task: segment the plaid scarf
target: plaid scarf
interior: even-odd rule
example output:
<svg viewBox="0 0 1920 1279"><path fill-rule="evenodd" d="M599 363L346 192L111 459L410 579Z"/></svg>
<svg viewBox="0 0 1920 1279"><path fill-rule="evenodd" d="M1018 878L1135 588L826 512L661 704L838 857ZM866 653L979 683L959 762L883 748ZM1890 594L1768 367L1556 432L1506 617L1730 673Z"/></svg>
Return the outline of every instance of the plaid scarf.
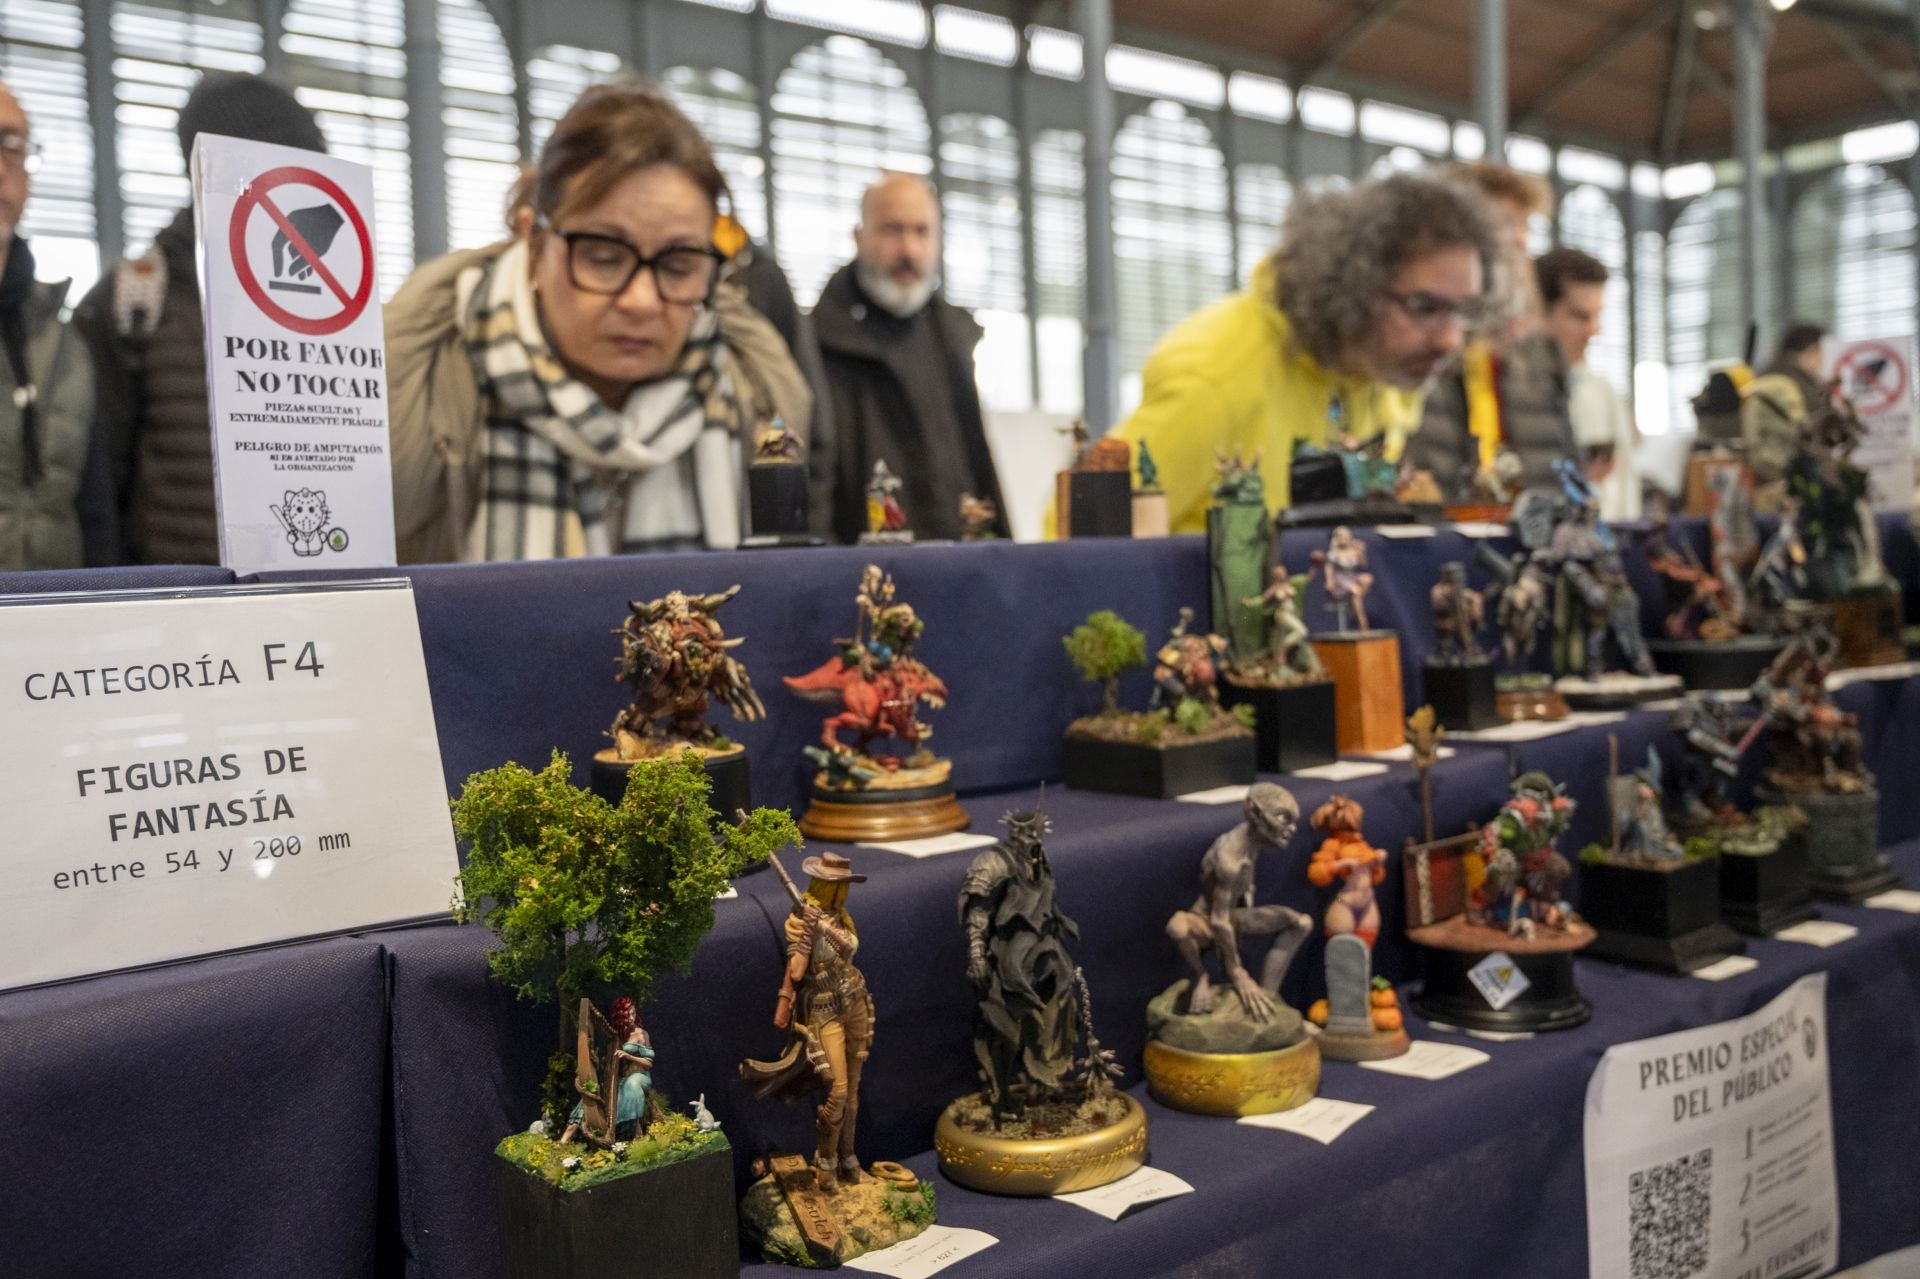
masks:
<svg viewBox="0 0 1920 1279"><path fill-rule="evenodd" d="M457 281L462 333L487 403L483 477L465 556L473 560L525 560L663 549L734 548L741 537L741 410L733 391L715 312L705 307L697 314L681 359L670 374L635 387L619 412L608 408L552 354L539 321L524 242L517 242L489 263L469 270Z"/></svg>

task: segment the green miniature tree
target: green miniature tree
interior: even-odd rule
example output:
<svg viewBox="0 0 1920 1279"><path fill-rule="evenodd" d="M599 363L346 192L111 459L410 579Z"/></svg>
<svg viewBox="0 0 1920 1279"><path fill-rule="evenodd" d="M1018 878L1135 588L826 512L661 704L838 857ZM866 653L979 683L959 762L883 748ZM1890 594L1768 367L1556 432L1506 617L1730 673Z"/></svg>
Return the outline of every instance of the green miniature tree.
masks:
<svg viewBox="0 0 1920 1279"><path fill-rule="evenodd" d="M1109 609L1090 614L1086 621L1062 640L1068 656L1083 679L1103 685L1102 715L1118 714L1117 689L1119 676L1146 663L1145 635Z"/></svg>
<svg viewBox="0 0 1920 1279"><path fill-rule="evenodd" d="M619 806L571 784L569 759L559 751L538 774L514 762L470 777L452 808L456 835L468 848L454 914L461 922L480 921L501 939L489 958L491 974L525 1000L558 999L560 1051L551 1062L545 1106L551 1124L564 1120L580 1000L600 988L614 988L644 1006L659 976L688 969L699 942L714 924L714 901L736 874L785 845L801 843L795 823L785 811L759 808L735 825L715 827L708 776L694 752L632 768Z"/></svg>

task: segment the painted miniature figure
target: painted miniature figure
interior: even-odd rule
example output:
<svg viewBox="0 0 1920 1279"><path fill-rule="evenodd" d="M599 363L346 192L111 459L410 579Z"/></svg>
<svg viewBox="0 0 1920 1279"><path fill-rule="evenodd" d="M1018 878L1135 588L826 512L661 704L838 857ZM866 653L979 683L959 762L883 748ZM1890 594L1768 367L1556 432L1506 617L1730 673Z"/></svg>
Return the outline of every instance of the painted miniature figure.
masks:
<svg viewBox="0 0 1920 1279"><path fill-rule="evenodd" d="M1862 591L1882 589L1890 580L1880 555L1878 528L1867 499L1867 474L1851 460L1866 432L1851 403L1836 395L1799 424L1798 448L1788 467L1787 489L1799 508L1799 528L1806 541L1808 586L1816 599L1831 599Z"/></svg>
<svg viewBox="0 0 1920 1279"><path fill-rule="evenodd" d="M962 526L962 541L977 541L996 540L998 536L997 529L998 513L996 504L992 499L978 497L971 493L961 495L959 512Z"/></svg>
<svg viewBox="0 0 1920 1279"><path fill-rule="evenodd" d="M612 1002L605 1022L615 1045L609 1053L604 1046L598 1054L612 1067L612 1087L598 1087L575 1103L559 1142L562 1146L571 1143L588 1123L587 1135L598 1144L631 1140L642 1118L657 1119L664 1111L651 1093L653 1069L657 1056L646 1031L637 1020L633 1000L623 995ZM602 1099L610 1094L616 1097L615 1115L607 1117ZM587 1114L588 1102L594 1103L594 1118L590 1123ZM594 1021L598 1012L587 1005ZM702 1131L712 1131L716 1124Z"/></svg>
<svg viewBox="0 0 1920 1279"><path fill-rule="evenodd" d="M1145 1112L1114 1085L1122 1070L1093 1034L1088 990L1067 948L1079 930L1058 904L1056 884L1043 845L1051 826L1038 808L1004 815L1005 836L971 862L959 893L958 912L966 941L967 975L977 997L973 1045L982 1089L949 1105L938 1122L935 1143L944 1171L971 1188L1006 1194L1051 1195L1087 1189L1118 1179L1143 1164L1145 1155ZM1025 1158L1007 1148L1029 1141L1046 1143L1045 1154Z"/></svg>
<svg viewBox="0 0 1920 1279"><path fill-rule="evenodd" d="M1627 578L1613 534L1600 520L1597 502L1587 488L1571 505L1570 515L1556 526L1549 552L1550 563L1559 571L1562 585L1556 615L1558 665L1562 671L1581 671L1589 681L1597 681L1618 668L1646 677L1657 673L1639 633L1639 601Z"/></svg>
<svg viewBox="0 0 1920 1279"><path fill-rule="evenodd" d="M1663 766L1659 754L1650 746L1644 764L1627 778L1619 779L1613 802L1618 832L1618 851L1610 856L1613 860L1630 864L1663 867L1678 865L1686 859L1686 849L1669 827L1665 817Z"/></svg>
<svg viewBox="0 0 1920 1279"><path fill-rule="evenodd" d="M705 754L728 754L740 749L704 719L711 699L717 699L742 721L753 721L765 713L744 666L730 652L745 641L742 637L728 638L715 614L742 589L737 585L717 594L692 596L676 591L654 600L630 602L630 614L618 633L622 641L616 677L633 689L633 701L617 715L608 735L615 740L614 755L620 761L651 759L690 748Z"/></svg>
<svg viewBox="0 0 1920 1279"><path fill-rule="evenodd" d="M741 542L742 549L820 545L825 541L810 531L809 468L803 459L804 443L776 417L756 431L753 438L753 455L746 472L750 532Z"/></svg>
<svg viewBox="0 0 1920 1279"><path fill-rule="evenodd" d="M1084 421L1076 421L1070 429L1074 453L1068 466L1055 474L1054 511L1056 533L1063 538L1133 536L1134 491L1132 485L1132 448L1125 439L1112 433L1093 440Z"/></svg>
<svg viewBox="0 0 1920 1279"><path fill-rule="evenodd" d="M1513 780L1510 798L1481 832L1480 847L1486 861L1484 881L1471 895L1467 919L1477 925L1502 929L1512 936L1533 939L1537 927L1564 930L1574 916L1560 893L1572 870L1566 858L1557 851L1555 842L1571 822L1575 802L1564 794L1564 787L1539 772L1528 772Z"/></svg>
<svg viewBox="0 0 1920 1279"><path fill-rule="evenodd" d="M801 440L776 417L770 425L758 431L755 437L754 462L792 463L800 461L802 449Z"/></svg>
<svg viewBox="0 0 1920 1279"><path fill-rule="evenodd" d="M1234 663L1231 674L1239 682L1267 681L1290 682L1296 679L1325 679L1324 668L1310 641L1308 628L1299 614L1299 601L1305 590L1306 575L1292 576L1282 565L1271 568L1269 584L1261 594L1243 599L1242 604L1259 608L1269 621L1265 651L1252 663Z"/></svg>
<svg viewBox="0 0 1920 1279"><path fill-rule="evenodd" d="M1212 496L1220 503L1242 503L1265 506L1264 484L1261 475L1262 450L1255 450L1250 456L1244 457L1236 450L1218 453L1216 457L1216 478Z"/></svg>
<svg viewBox="0 0 1920 1279"><path fill-rule="evenodd" d="M1323 570L1323 585L1327 595L1329 609L1336 614L1338 632L1347 632L1350 610L1357 623L1356 630L1363 631L1370 629L1364 599L1373 586L1374 577L1367 569L1367 547L1344 525L1333 529L1327 550L1313 552L1312 563Z"/></svg>
<svg viewBox="0 0 1920 1279"><path fill-rule="evenodd" d="M1216 710L1219 704L1217 681L1220 663L1227 644L1220 636L1194 632L1195 610L1183 605L1168 640L1155 654L1153 709L1174 711L1190 702L1208 710Z"/></svg>
<svg viewBox="0 0 1920 1279"><path fill-rule="evenodd" d="M1138 476L1138 490L1142 492L1156 492L1160 490L1158 479L1158 467L1146 442L1143 438L1135 447Z"/></svg>
<svg viewBox="0 0 1920 1279"><path fill-rule="evenodd" d="M1664 584L1668 607L1664 627L1670 640L1727 641L1741 634L1744 620L1744 589L1737 594L1727 579L1705 566L1690 546L1677 547L1672 543L1667 515L1663 509L1652 518L1645 546L1648 565Z"/></svg>
<svg viewBox="0 0 1920 1279"><path fill-rule="evenodd" d="M861 536L862 543L896 543L911 542L914 536L907 527L907 516L897 496L903 485L883 460L875 460L866 490L867 530Z"/></svg>
<svg viewBox="0 0 1920 1279"><path fill-rule="evenodd" d="M783 925L786 958L772 1016L773 1025L790 1036L784 1052L774 1060L744 1060L739 1073L758 1098L798 1101L819 1095L815 1113L815 1148L810 1161L798 1156L777 1156L767 1161L769 1172L750 1189L739 1210L744 1232L769 1260L809 1266L835 1265L919 1234L932 1222L932 1188L891 1162L862 1166L855 1149L862 1077L873 1041L876 1021L873 1003L855 959L860 939L848 908L849 886L866 880L842 854L830 852L802 861L809 885L803 894L776 858L771 862L794 904Z"/></svg>
<svg viewBox="0 0 1920 1279"><path fill-rule="evenodd" d="M1431 589L1430 599L1435 631L1435 649L1430 660L1435 665L1461 666L1485 661L1485 656L1478 642L1478 633L1484 622L1485 607L1483 594L1468 587L1464 562L1454 561L1442 565L1440 581Z"/></svg>
<svg viewBox="0 0 1920 1279"><path fill-rule="evenodd" d="M1327 940L1325 963L1328 996L1310 1007L1307 1018L1324 1030L1319 1044L1322 1056L1337 1060L1367 1060L1400 1055L1410 1046L1392 984L1372 974L1372 952L1380 932L1381 914L1375 890L1385 877L1385 852L1370 845L1360 830L1365 813L1359 804L1343 796L1333 796L1312 815L1311 825L1326 836L1307 866L1308 879L1317 889L1339 886L1322 919Z"/></svg>
<svg viewBox="0 0 1920 1279"><path fill-rule="evenodd" d="M1496 579L1496 623L1501 634L1501 646L1506 665L1512 671L1522 671L1530 664L1539 636L1551 612L1552 576L1543 566L1524 553L1510 557L1504 556L1482 541L1476 551L1477 558L1493 571Z"/></svg>
<svg viewBox="0 0 1920 1279"><path fill-rule="evenodd" d="M1808 553L1799 531L1799 503L1788 496L1782 502L1777 526L1764 545L1748 579L1748 589L1759 610L1767 616L1772 617L1784 612L1791 602L1808 597L1808 582L1806 568Z"/></svg>

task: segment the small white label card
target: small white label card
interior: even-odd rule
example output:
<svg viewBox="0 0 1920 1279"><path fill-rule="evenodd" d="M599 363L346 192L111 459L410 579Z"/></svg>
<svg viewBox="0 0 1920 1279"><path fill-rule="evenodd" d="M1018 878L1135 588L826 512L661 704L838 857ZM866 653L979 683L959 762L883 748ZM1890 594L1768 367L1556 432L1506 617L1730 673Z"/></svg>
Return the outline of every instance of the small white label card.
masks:
<svg viewBox="0 0 1920 1279"><path fill-rule="evenodd" d="M1893 910L1913 914L1920 914L1920 891L1908 889L1894 889L1876 895L1865 900L1864 905L1872 908Z"/></svg>
<svg viewBox="0 0 1920 1279"><path fill-rule="evenodd" d="M1399 1057L1358 1063L1363 1069L1431 1081L1444 1079L1490 1061L1490 1055L1479 1049L1432 1040L1415 1040L1407 1053Z"/></svg>
<svg viewBox="0 0 1920 1279"><path fill-rule="evenodd" d="M1193 1187L1183 1179L1167 1171L1149 1166L1144 1166L1125 1177L1094 1189L1055 1196L1057 1200L1080 1207L1115 1222L1134 1208L1193 1193Z"/></svg>
<svg viewBox="0 0 1920 1279"><path fill-rule="evenodd" d="M1436 537L1439 529L1430 525L1414 524L1376 526L1373 531L1383 537L1394 539L1422 539Z"/></svg>
<svg viewBox="0 0 1920 1279"><path fill-rule="evenodd" d="M1391 750L1367 753L1369 758L1393 762L1411 762L1413 757L1411 744L1404 744ZM1437 748L1436 759L1451 759L1456 753L1454 749L1443 745Z"/></svg>
<svg viewBox="0 0 1920 1279"><path fill-rule="evenodd" d="M1292 776L1332 782L1343 782L1385 774L1388 770L1387 765L1349 760L1337 760L1332 763L1295 770Z"/></svg>
<svg viewBox="0 0 1920 1279"><path fill-rule="evenodd" d="M846 1269L891 1276L895 1279L925 1279L996 1244L997 1238L983 1231L934 1224L919 1236L845 1262Z"/></svg>
<svg viewBox="0 0 1920 1279"><path fill-rule="evenodd" d="M1453 524L1454 531L1468 538L1487 539L1506 536L1509 531L1508 526L1502 523L1483 521L1461 521Z"/></svg>
<svg viewBox="0 0 1920 1279"><path fill-rule="evenodd" d="M1532 984L1515 962L1504 951L1496 951L1489 954L1467 973L1472 983L1494 1011L1501 1011L1527 990Z"/></svg>
<svg viewBox="0 0 1920 1279"><path fill-rule="evenodd" d="M1248 785L1229 785L1184 794L1174 797L1179 802L1192 804L1213 805L1240 803L1245 801L1250 789Z"/></svg>
<svg viewBox="0 0 1920 1279"><path fill-rule="evenodd" d="M1716 982L1726 980L1756 970L1760 965L1758 960L1746 955L1728 955L1713 963L1693 971L1690 975L1699 979Z"/></svg>
<svg viewBox="0 0 1920 1279"><path fill-rule="evenodd" d="M1316 1096L1302 1105L1286 1111L1242 1117L1237 1121L1243 1125L1286 1131L1307 1137L1329 1146L1361 1119L1374 1111L1375 1106Z"/></svg>
<svg viewBox="0 0 1920 1279"><path fill-rule="evenodd" d="M980 833L954 832L913 840L886 842L863 843L856 846L890 852L916 858L922 858L948 853L969 851L987 847L996 842L994 837Z"/></svg>
<svg viewBox="0 0 1920 1279"><path fill-rule="evenodd" d="M1484 742L1522 742L1536 740L1575 731L1579 726L1570 716L1557 721L1539 720L1519 720L1479 730L1449 731L1448 736L1458 740Z"/></svg>
<svg viewBox="0 0 1920 1279"><path fill-rule="evenodd" d="M1859 930L1857 926L1836 921L1816 919L1801 922L1773 933L1775 939L1826 948L1846 942L1858 936Z"/></svg>
<svg viewBox="0 0 1920 1279"><path fill-rule="evenodd" d="M727 900L738 899L740 895L736 886L730 884L726 889L716 895L716 900Z"/></svg>
<svg viewBox="0 0 1920 1279"><path fill-rule="evenodd" d="M1828 676L1827 687L1833 691L1858 682L1903 680L1920 673L1920 662L1899 662L1838 672Z"/></svg>

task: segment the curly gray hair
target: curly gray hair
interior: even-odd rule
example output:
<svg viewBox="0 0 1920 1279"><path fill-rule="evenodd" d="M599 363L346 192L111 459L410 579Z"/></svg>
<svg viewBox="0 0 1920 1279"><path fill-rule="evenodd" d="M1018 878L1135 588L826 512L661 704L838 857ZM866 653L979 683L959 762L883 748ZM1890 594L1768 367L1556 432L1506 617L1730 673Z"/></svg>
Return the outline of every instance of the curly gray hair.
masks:
<svg viewBox="0 0 1920 1279"><path fill-rule="evenodd" d="M1376 311L1398 269L1409 260L1440 248L1466 246L1478 251L1486 284L1487 313L1478 320L1477 333L1502 328L1514 308L1513 268L1505 262L1498 219L1482 195L1471 186L1421 173L1397 173L1345 189L1330 189L1300 197L1287 214L1281 245L1272 256L1276 302L1291 324L1293 343L1327 370L1355 374L1366 372L1356 362L1376 324Z"/></svg>

